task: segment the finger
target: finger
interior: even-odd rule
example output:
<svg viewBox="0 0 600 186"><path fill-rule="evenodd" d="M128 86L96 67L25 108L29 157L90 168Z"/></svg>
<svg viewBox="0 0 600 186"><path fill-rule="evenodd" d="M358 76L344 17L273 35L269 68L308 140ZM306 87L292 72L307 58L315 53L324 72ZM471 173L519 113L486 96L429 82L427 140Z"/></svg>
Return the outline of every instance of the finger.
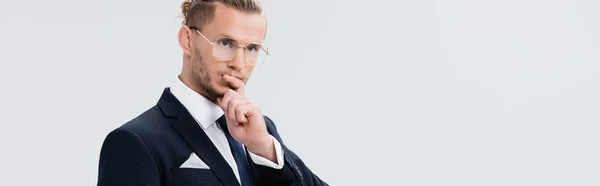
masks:
<svg viewBox="0 0 600 186"><path fill-rule="evenodd" d="M250 100L245 101L241 102L242 103L234 108L231 109L235 109L236 118L238 122L243 123L247 123L249 114L250 113L256 108L255 104Z"/></svg>
<svg viewBox="0 0 600 186"><path fill-rule="evenodd" d="M229 118L234 121L240 121L238 120L242 118L237 118L236 112L236 108L239 106L248 104L252 103L248 100L244 99L239 99L233 99L228 102L227 116L232 118Z"/></svg>
<svg viewBox="0 0 600 186"><path fill-rule="evenodd" d="M223 96L222 98L217 98L218 104L218 105L223 111L227 111L226 104L227 106L228 102L231 98L231 96L226 92Z"/></svg>
<svg viewBox="0 0 600 186"><path fill-rule="evenodd" d="M228 75L223 75L224 79L228 82L229 82L232 87L233 87L235 91L243 95L245 95L245 86L244 82L243 82L235 77Z"/></svg>
<svg viewBox="0 0 600 186"><path fill-rule="evenodd" d="M245 105L241 105L236 107L235 110L236 118L239 123L247 123L248 121L246 114L247 114L252 111L253 107L253 105L251 104L247 104Z"/></svg>
<svg viewBox="0 0 600 186"><path fill-rule="evenodd" d="M229 103L229 101L233 99L238 98L240 97L238 93L230 89L224 94L224 95L220 102L219 101L219 106L223 111L227 112Z"/></svg>

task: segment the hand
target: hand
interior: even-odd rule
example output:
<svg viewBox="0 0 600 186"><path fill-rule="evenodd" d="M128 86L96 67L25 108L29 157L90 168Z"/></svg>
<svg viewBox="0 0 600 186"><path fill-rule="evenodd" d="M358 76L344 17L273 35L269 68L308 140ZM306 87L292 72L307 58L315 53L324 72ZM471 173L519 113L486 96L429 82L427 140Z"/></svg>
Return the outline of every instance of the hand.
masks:
<svg viewBox="0 0 600 186"><path fill-rule="evenodd" d="M219 107L224 111L228 128L230 133L235 140L245 145L250 152L270 160L276 163L276 157L273 138L266 130L266 124L262 114L258 106L250 100L245 97L245 84L240 80L232 76L224 75L223 78L234 88L227 91L223 97L217 99Z"/></svg>

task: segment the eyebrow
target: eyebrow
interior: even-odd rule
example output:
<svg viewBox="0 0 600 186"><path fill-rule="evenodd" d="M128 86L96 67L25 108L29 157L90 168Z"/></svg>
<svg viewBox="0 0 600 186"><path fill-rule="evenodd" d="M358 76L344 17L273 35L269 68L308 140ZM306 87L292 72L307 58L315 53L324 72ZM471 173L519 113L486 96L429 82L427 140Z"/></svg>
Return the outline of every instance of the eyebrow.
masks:
<svg viewBox="0 0 600 186"><path fill-rule="evenodd" d="M237 42L241 41L240 40L225 33L220 33L222 34L217 35L217 37L223 37L235 40ZM261 45L262 47L262 42L251 41L249 42L243 42L246 44L254 44Z"/></svg>

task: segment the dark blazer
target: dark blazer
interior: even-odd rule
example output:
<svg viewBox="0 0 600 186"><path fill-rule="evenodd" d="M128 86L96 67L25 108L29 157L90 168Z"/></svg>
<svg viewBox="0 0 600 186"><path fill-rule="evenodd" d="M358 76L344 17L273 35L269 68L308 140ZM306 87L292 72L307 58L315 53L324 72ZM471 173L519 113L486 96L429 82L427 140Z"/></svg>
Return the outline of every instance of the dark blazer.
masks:
<svg viewBox="0 0 600 186"><path fill-rule="evenodd" d="M157 104L137 117L109 133L104 142L100 153L98 179L98 186L234 186L240 186L230 166L221 155L200 126L181 103L171 94L170 89L166 87ZM285 146L272 120L265 116L267 131L281 143L284 153L285 165L279 170L255 164L248 156L252 175L256 186L271 185L281 186L288 185L300 185L307 186L327 184L311 172L298 156ZM211 169L201 169L179 168L189 157L192 151L208 165Z"/></svg>

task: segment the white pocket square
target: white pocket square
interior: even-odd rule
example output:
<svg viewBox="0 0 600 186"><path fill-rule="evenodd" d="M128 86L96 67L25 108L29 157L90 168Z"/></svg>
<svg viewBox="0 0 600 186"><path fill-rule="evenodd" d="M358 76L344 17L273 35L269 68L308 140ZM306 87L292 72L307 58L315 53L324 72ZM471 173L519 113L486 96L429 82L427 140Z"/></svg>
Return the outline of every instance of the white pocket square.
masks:
<svg viewBox="0 0 600 186"><path fill-rule="evenodd" d="M179 167L182 168L187 168L204 169L210 169L207 164L202 161L195 153L191 153L190 157Z"/></svg>

